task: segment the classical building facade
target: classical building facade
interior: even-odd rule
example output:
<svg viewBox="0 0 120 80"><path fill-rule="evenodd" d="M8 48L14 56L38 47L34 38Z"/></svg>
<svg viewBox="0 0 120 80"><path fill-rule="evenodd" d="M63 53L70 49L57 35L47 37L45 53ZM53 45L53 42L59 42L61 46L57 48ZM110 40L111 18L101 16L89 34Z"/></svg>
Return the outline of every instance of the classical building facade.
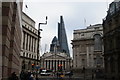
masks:
<svg viewBox="0 0 120 80"><path fill-rule="evenodd" d="M66 53L56 52L46 52L48 53L44 53L41 57L40 59L41 63L40 65L42 66L40 66L42 70L43 69L57 71L61 70L62 71L69 71L71 69L72 65L72 60Z"/></svg>
<svg viewBox="0 0 120 80"><path fill-rule="evenodd" d="M50 45L50 52L48 53L44 53L41 57L41 68L48 69L55 71L59 71L61 69L62 71L69 70L72 68L72 59L71 59L68 47L67 38L66 34L65 27L63 19L63 16L60 16L60 22L58 24L58 40L56 36L54 37Z"/></svg>
<svg viewBox="0 0 120 80"><path fill-rule="evenodd" d="M21 51L21 69L24 70L35 70L35 66L37 65L37 53L38 39L38 31L35 27L35 21L32 19L27 15L23 12L22 15L22 36ZM40 56L38 54L39 58L38 60L40 60Z"/></svg>
<svg viewBox="0 0 120 80"><path fill-rule="evenodd" d="M103 35L103 28L101 24L97 24L95 25L91 25L89 26L85 29L74 30L73 37L74 37L72 41L73 55L73 69L78 71L83 69L83 67L86 69L102 69L104 67L103 62L103 43L102 39Z"/></svg>
<svg viewBox="0 0 120 80"><path fill-rule="evenodd" d="M22 25L21 21L22 7L22 2L21 2L18 0L14 0L14 2L1 2L0 0L0 9L2 14L0 14L2 23L0 27L3 30L1 31L0 32L0 36L2 37L0 41L0 49L2 49L0 55L0 80L3 79L1 80L5 80L10 76L12 72L16 72L17 76L19 74L20 66L20 58L21 42L21 31Z"/></svg>
<svg viewBox="0 0 120 80"><path fill-rule="evenodd" d="M103 25L104 39L104 55L105 67L105 71L107 80L112 80L110 79L114 80L112 79L116 80L120 80L120 53L119 55L120 51L120 43L119 45L120 41L120 0L117 1L119 2L113 2L109 5L109 9L106 17L103 21Z"/></svg>
<svg viewBox="0 0 120 80"><path fill-rule="evenodd" d="M51 70L56 71L62 70L63 71L68 71L72 69L72 60L70 56L64 52L62 52L60 51L60 47L57 37L55 36L52 41L50 45L50 52L45 53L41 56L40 60L41 62L40 66L41 64L41 69Z"/></svg>

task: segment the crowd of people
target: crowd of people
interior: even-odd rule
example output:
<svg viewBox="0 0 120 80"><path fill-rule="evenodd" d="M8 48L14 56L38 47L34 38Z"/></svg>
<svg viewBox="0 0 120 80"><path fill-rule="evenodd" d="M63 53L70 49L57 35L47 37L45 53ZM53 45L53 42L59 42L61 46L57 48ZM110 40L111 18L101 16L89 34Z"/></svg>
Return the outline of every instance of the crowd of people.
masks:
<svg viewBox="0 0 120 80"><path fill-rule="evenodd" d="M24 72L26 71L21 71L20 75L18 76L20 77L17 76L15 72L14 71L8 79L9 80L36 80L35 77L36 76L29 71Z"/></svg>
<svg viewBox="0 0 120 80"><path fill-rule="evenodd" d="M24 71L22 70L18 78L18 76L17 76L15 72L14 71L8 79L9 80L38 80L35 78L35 74L30 72L31 71ZM64 72L56 72L56 74L54 74L54 78L56 76L58 78L62 78L63 76L64 74L65 77L65 74L62 73ZM69 74L66 74L70 77L69 78L73 75L73 72L71 70Z"/></svg>

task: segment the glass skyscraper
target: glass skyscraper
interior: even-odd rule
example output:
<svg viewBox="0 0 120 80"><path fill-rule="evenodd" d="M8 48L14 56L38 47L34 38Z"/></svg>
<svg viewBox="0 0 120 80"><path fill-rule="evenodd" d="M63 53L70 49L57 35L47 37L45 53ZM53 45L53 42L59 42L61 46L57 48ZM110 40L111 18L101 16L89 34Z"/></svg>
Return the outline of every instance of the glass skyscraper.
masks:
<svg viewBox="0 0 120 80"><path fill-rule="evenodd" d="M55 43L56 43L57 47L57 48L58 48L60 49L56 49L60 52L65 52L69 57L70 55L68 47L67 37L65 29L64 21L63 20L63 16L60 16L60 22L58 24L58 40L53 40L52 43L50 49L51 52L55 50L54 49L55 46L56 48ZM53 41L57 41L58 42L54 42ZM59 42L59 47L58 45ZM54 39L56 39L55 37ZM54 46L53 45L54 43Z"/></svg>

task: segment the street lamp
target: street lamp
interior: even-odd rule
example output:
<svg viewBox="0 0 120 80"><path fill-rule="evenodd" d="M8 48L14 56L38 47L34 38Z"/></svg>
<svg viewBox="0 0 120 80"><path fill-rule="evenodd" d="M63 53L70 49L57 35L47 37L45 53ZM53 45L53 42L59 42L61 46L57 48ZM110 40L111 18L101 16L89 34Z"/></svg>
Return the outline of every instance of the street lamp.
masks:
<svg viewBox="0 0 120 80"><path fill-rule="evenodd" d="M40 37L41 39L40 35L40 31L42 31L42 29L40 29L40 25L46 25L47 23L47 15L46 17L46 22L44 23L39 23L38 26L38 39L37 52L37 63L36 68L37 66L38 67L39 55L39 47ZM38 80L38 68L37 68L36 79L37 80Z"/></svg>

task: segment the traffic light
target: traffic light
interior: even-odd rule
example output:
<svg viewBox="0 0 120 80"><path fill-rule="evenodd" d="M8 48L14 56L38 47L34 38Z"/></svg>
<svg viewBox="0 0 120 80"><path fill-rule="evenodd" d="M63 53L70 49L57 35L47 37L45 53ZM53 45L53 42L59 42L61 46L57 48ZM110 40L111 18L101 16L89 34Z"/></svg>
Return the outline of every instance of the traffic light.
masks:
<svg viewBox="0 0 120 80"><path fill-rule="evenodd" d="M60 67L63 65L61 64L57 65Z"/></svg>
<svg viewBox="0 0 120 80"><path fill-rule="evenodd" d="M61 71L62 71L62 64L59 64L58 66L58 70Z"/></svg>
<svg viewBox="0 0 120 80"><path fill-rule="evenodd" d="M34 69L34 64L32 64L32 69Z"/></svg>

